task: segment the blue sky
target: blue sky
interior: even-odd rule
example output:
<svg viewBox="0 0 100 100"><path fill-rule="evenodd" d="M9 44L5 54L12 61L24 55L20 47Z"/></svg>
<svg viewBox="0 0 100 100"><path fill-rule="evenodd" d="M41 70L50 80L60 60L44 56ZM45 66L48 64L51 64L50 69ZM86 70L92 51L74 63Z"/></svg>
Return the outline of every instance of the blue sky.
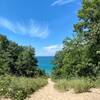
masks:
<svg viewBox="0 0 100 100"><path fill-rule="evenodd" d="M8 37L8 39L12 40L16 42L20 45L28 46L31 45L36 49L36 55L39 56L50 56L54 55L56 51L60 50L62 48L62 44L63 40L67 37L71 37L73 33L73 24L77 23L78 19L77 16L77 12L81 7L81 0L0 0L0 32Z"/></svg>

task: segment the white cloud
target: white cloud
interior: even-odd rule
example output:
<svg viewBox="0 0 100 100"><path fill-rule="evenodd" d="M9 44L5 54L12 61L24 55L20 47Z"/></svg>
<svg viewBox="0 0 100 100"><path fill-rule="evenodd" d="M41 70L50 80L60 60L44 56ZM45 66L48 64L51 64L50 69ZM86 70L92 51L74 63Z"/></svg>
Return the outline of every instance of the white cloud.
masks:
<svg viewBox="0 0 100 100"><path fill-rule="evenodd" d="M28 23L16 22L14 22L5 18L1 17L0 18L0 27L2 27L7 29L14 33L25 35L32 37L46 38L49 34L49 29L47 25L38 24L31 19L31 21L30 19Z"/></svg>
<svg viewBox="0 0 100 100"><path fill-rule="evenodd" d="M46 56L54 56L56 52L62 49L63 45L61 44L55 44L57 45L52 45L45 47L44 46L44 51Z"/></svg>
<svg viewBox="0 0 100 100"><path fill-rule="evenodd" d="M76 0L58 0L54 1L51 5L52 6L59 5L59 6L71 3L75 1Z"/></svg>

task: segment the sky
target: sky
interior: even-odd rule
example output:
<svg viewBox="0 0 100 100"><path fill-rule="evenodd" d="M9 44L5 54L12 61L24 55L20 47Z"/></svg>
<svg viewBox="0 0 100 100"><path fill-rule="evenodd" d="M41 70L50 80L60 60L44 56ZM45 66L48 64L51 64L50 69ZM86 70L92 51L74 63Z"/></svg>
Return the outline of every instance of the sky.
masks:
<svg viewBox="0 0 100 100"><path fill-rule="evenodd" d="M81 0L0 0L0 33L7 36L9 40L10 40L14 41L20 45L26 46L30 46L30 45L35 48L36 54L36 56L54 56L56 52L57 51L62 49L62 44L63 40L67 37L72 37L73 35L73 25L78 22L77 13L78 11L81 7Z"/></svg>

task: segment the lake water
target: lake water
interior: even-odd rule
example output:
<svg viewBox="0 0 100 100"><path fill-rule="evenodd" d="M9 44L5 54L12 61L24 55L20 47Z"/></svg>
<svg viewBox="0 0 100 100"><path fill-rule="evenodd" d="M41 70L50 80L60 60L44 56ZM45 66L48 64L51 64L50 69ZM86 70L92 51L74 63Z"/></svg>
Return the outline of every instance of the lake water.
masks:
<svg viewBox="0 0 100 100"><path fill-rule="evenodd" d="M52 62L54 57L50 56L39 56L37 57L39 69L40 67L43 71L44 69L47 74L51 74L53 66Z"/></svg>

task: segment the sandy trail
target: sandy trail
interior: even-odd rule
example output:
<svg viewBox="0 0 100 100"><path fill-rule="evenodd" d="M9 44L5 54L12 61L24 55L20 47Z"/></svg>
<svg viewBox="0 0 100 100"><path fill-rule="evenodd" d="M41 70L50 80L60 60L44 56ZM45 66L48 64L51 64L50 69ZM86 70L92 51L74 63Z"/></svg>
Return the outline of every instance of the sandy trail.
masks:
<svg viewBox="0 0 100 100"><path fill-rule="evenodd" d="M28 100L100 100L100 89L91 89L91 92L84 93L76 94L70 91L62 93L57 91L54 87L54 82L51 81L51 79L48 79L48 85L47 85L41 89L36 92L32 95L30 97Z"/></svg>

